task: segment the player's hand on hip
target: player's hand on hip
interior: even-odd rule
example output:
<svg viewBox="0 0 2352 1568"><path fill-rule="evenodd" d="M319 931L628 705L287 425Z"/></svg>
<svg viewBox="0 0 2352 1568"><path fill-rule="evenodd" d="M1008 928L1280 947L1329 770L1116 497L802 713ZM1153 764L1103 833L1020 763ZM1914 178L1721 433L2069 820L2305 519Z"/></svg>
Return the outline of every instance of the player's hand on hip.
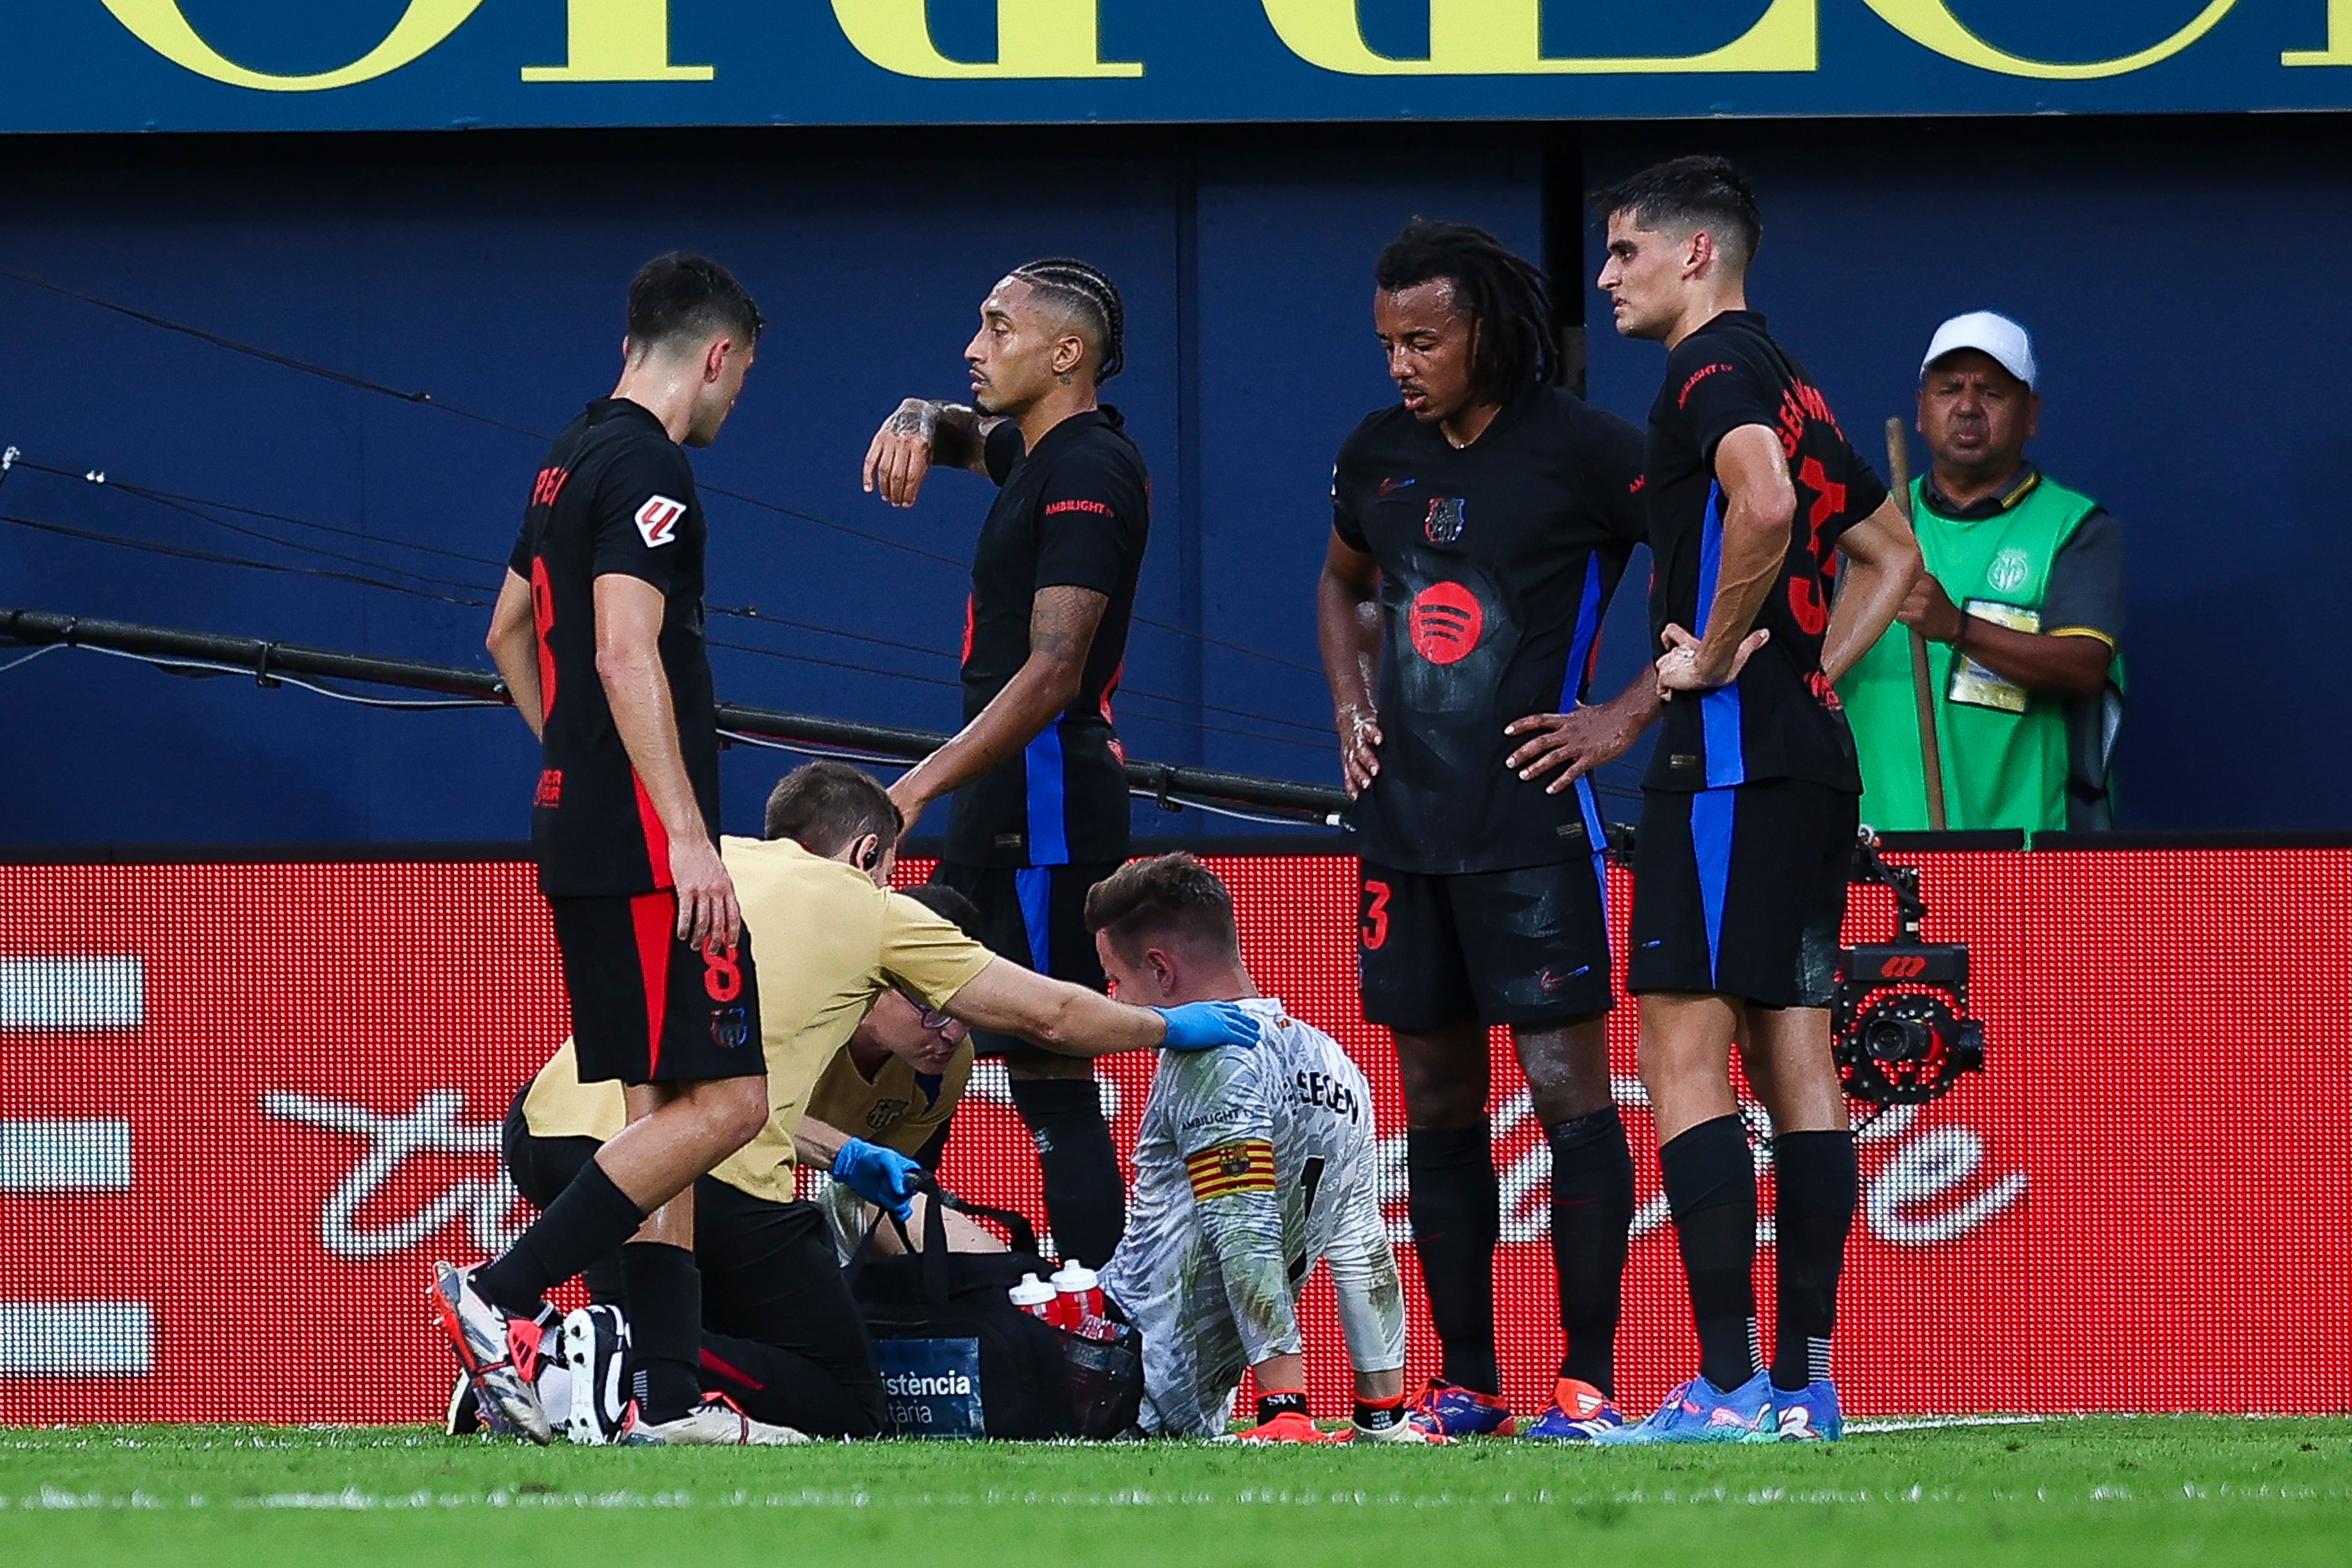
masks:
<svg viewBox="0 0 2352 1568"><path fill-rule="evenodd" d="M902 1222L912 1216L912 1199L924 1179L925 1169L917 1162L893 1150L854 1137L847 1140L836 1154L831 1174L866 1200L887 1210Z"/></svg>
<svg viewBox="0 0 2352 1568"><path fill-rule="evenodd" d="M1236 1002L1216 1001L1187 1003L1171 1007L1150 1009L1160 1016L1167 1028L1161 1048L1182 1051L1204 1050L1228 1046L1255 1046L1260 1038L1260 1020Z"/></svg>
<svg viewBox="0 0 2352 1568"><path fill-rule="evenodd" d="M1559 771L1545 793L1556 795L1571 787L1577 779L1625 753L1638 738L1642 726L1606 706L1579 708L1571 712L1535 714L1518 720L1505 727L1506 736L1527 738L1505 763L1522 781L1532 781L1548 773Z"/></svg>
<svg viewBox="0 0 2352 1568"><path fill-rule="evenodd" d="M1379 775L1380 764L1377 751L1384 739L1374 712L1350 706L1339 709L1334 720L1339 741L1344 785L1350 799L1356 798Z"/></svg>
<svg viewBox="0 0 2352 1568"><path fill-rule="evenodd" d="M741 933L741 918L731 879L715 847L698 837L672 840L669 854L671 876L677 906L677 937L699 950L737 944Z"/></svg>
<svg viewBox="0 0 2352 1568"><path fill-rule="evenodd" d="M1927 640L1948 643L1958 637L1962 630L1964 615L1934 576L1924 572L1917 577L1895 617L1904 626L1916 628Z"/></svg>
<svg viewBox="0 0 2352 1568"><path fill-rule="evenodd" d="M883 423L871 442L863 468L863 487L867 493L878 492L893 507L906 508L914 505L932 460L933 441L938 416L937 409L926 400L908 398Z"/></svg>
<svg viewBox="0 0 2352 1568"><path fill-rule="evenodd" d="M1658 688L1662 699L1670 701L1676 691L1706 692L1718 689L1736 679L1751 656L1769 640L1769 629L1755 629L1739 644L1720 668L1701 662L1706 649L1703 640L1679 626L1669 624L1661 636L1666 650L1656 663Z"/></svg>

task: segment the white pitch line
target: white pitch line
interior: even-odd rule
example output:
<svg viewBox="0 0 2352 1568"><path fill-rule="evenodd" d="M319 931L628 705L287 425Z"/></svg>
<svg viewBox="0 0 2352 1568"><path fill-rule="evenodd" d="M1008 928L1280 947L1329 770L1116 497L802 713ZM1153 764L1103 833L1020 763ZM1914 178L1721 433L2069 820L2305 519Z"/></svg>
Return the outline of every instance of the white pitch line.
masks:
<svg viewBox="0 0 2352 1568"><path fill-rule="evenodd" d="M2065 1418L2042 1415L1969 1415L1848 1420L1843 1426L1848 1433L1869 1434L1959 1427L1979 1427L2042 1424Z"/></svg>

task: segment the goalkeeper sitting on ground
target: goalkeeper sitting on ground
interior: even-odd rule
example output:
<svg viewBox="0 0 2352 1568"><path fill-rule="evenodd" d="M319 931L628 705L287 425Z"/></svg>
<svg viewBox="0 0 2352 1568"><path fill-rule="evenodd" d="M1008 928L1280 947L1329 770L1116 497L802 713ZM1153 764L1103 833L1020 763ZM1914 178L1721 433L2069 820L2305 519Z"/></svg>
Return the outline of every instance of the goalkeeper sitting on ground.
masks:
<svg viewBox="0 0 2352 1568"><path fill-rule="evenodd" d="M1118 997L1142 1005L1197 1000L1237 1001L1266 1024L1258 1049L1161 1055L1139 1134L1128 1230L1100 1278L1106 1295L1143 1334L1145 1392L1139 1423L1152 1436L1213 1436L1224 1435L1244 1369L1254 1372L1260 1393L1256 1426L1242 1436L1250 1441L1430 1440L1403 1417L1404 1308L1395 1261L1379 1211L1370 1095L1360 1073L1334 1042L1259 994L1241 960L1231 896L1215 876L1189 854L1132 862L1089 890L1085 916ZM1325 1435L1313 1425L1305 1398L1297 1294L1319 1258L1329 1264L1356 1382L1353 1434Z"/></svg>

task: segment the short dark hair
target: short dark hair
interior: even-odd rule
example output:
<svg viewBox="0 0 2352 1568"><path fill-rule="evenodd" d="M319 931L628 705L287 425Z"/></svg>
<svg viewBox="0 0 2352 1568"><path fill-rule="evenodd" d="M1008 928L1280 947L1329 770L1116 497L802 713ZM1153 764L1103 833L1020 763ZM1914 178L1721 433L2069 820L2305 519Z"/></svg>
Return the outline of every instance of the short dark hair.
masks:
<svg viewBox="0 0 2352 1568"><path fill-rule="evenodd" d="M899 811L878 779L861 769L836 761L818 760L807 763L785 775L774 788L766 805L764 836L770 840L791 838L814 854L830 858L868 833L877 837L884 850L894 848L904 826Z"/></svg>
<svg viewBox="0 0 2352 1568"><path fill-rule="evenodd" d="M1630 213L1639 227L1654 230L1667 226L1707 230L1731 256L1732 266L1742 270L1756 254L1762 234L1762 220L1754 193L1743 173L1727 159L1714 156L1688 156L1653 165L1615 184L1597 189L1587 197L1590 206L1604 221L1620 213Z"/></svg>
<svg viewBox="0 0 2352 1568"><path fill-rule="evenodd" d="M1094 339L1098 361L1092 368L1097 385L1118 374L1123 366L1124 304L1118 289L1104 272L1081 259L1053 256L1024 264L1011 274L1078 316Z"/></svg>
<svg viewBox="0 0 2352 1568"><path fill-rule="evenodd" d="M951 887L934 881L899 889L908 897L954 925L967 937L985 947L981 911L970 898Z"/></svg>
<svg viewBox="0 0 2352 1568"><path fill-rule="evenodd" d="M1108 932L1115 946L1130 952L1154 935L1171 935L1237 954L1238 936L1231 894L1220 879L1192 854L1180 852L1129 862L1089 889L1084 910L1089 932Z"/></svg>
<svg viewBox="0 0 2352 1568"><path fill-rule="evenodd" d="M1377 287L1391 294L1442 279L1453 282L1454 311L1478 327L1472 369L1473 389L1481 398L1499 402L1532 385L1548 384L1559 376L1564 363L1545 275L1538 267L1510 251L1491 233L1476 226L1413 217L1381 252L1374 267Z"/></svg>
<svg viewBox="0 0 2352 1568"><path fill-rule="evenodd" d="M748 291L722 264L702 255L680 251L659 256L643 265L630 284L626 333L633 349L642 351L727 332L740 343L757 342L766 322Z"/></svg>

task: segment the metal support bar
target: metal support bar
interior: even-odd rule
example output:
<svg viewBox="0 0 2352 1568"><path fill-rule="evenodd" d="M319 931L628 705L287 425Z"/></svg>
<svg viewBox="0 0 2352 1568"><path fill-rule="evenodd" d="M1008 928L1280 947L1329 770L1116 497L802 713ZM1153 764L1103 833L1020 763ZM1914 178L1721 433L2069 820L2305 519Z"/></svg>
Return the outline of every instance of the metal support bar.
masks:
<svg viewBox="0 0 2352 1568"><path fill-rule="evenodd" d="M0 609L0 639L24 646L65 645L98 647L159 661L196 660L254 671L266 685L277 675L339 679L502 702L512 700L502 679L493 671L301 647L260 639L170 629L23 609ZM1339 789L1168 763L1131 761L1125 767L1130 794L1177 806L1189 804L1244 808L1329 826L1337 826L1349 803ZM928 755L950 737L941 733L723 703L717 708L719 728L783 742L848 749L914 763Z"/></svg>

